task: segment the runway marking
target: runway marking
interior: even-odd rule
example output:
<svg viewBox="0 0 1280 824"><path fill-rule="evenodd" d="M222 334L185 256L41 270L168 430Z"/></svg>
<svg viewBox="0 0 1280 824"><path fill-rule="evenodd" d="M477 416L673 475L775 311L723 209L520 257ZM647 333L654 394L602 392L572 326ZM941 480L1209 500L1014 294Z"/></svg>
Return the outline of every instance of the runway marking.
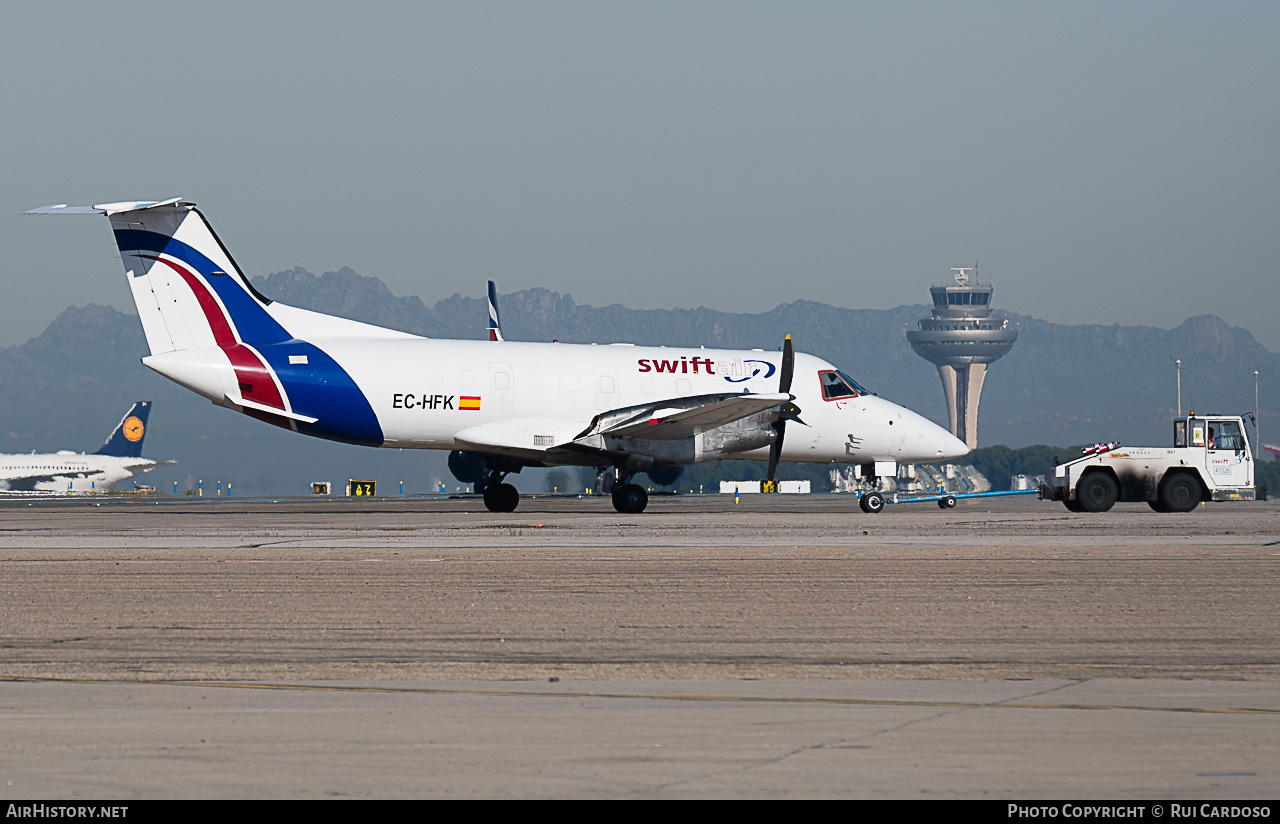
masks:
<svg viewBox="0 0 1280 824"><path fill-rule="evenodd" d="M67 679L0 676L0 683L48 683L86 685L163 686L282 691L297 691L506 697L543 698L560 698L697 702L760 703L786 704L977 709L1019 709L1158 712L1218 714L1280 715L1280 709L1209 707L1158 707L1123 705L1099 705L1064 703L1037 703L922 701L883 699L799 698L710 695L666 695L639 693L588 692L444 689L405 687L376 687L241 683L231 682L87 679Z"/></svg>

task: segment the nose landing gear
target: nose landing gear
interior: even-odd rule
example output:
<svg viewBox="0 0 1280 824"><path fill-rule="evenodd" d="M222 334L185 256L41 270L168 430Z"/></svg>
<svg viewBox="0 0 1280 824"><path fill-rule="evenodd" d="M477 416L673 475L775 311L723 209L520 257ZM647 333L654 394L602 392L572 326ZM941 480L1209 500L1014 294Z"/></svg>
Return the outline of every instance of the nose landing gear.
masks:
<svg viewBox="0 0 1280 824"><path fill-rule="evenodd" d="M862 511L868 514L876 514L882 511L886 504L885 500L881 494L872 490L862 495L859 503Z"/></svg>

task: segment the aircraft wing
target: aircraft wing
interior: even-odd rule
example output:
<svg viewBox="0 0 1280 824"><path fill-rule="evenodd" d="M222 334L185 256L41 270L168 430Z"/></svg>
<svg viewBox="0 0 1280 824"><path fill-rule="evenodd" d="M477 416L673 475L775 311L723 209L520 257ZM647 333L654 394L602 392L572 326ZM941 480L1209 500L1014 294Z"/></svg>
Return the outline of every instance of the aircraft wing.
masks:
<svg viewBox="0 0 1280 824"><path fill-rule="evenodd" d="M129 467L132 474L135 475L151 471L162 466L176 465L178 462L175 460L167 460L163 461L148 461L142 464L133 465Z"/></svg>
<svg viewBox="0 0 1280 824"><path fill-rule="evenodd" d="M539 418L517 419L479 426L455 434L457 448L482 454L499 455L554 464L580 462L584 453L606 454L612 451L605 443L605 437L645 440L681 440L787 403L793 398L786 393L766 394L715 394L671 399L615 410L596 416L584 430L580 422Z"/></svg>
<svg viewBox="0 0 1280 824"><path fill-rule="evenodd" d="M75 479L91 479L96 477L100 479L104 472L99 469L95 470L86 469L77 471L54 472L45 474L30 474L12 478L0 479L0 483L4 484L7 491L35 491L38 484L56 482L60 483Z"/></svg>
<svg viewBox="0 0 1280 824"><path fill-rule="evenodd" d="M16 478L5 479L3 482L7 491L35 491L36 484L41 483L47 483L62 480L66 480L68 476L59 476L52 474L44 475L27 475Z"/></svg>
<svg viewBox="0 0 1280 824"><path fill-rule="evenodd" d="M687 438L790 402L793 397L787 393L763 394L718 394L686 397L612 411L598 416L590 427L575 440L580 443L597 436L605 436L646 440L677 440Z"/></svg>

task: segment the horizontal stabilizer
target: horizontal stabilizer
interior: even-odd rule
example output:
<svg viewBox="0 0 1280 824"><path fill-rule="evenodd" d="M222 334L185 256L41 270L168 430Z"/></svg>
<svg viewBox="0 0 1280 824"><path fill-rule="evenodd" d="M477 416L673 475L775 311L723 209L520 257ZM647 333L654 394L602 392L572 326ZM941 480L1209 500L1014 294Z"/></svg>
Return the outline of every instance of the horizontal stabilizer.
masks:
<svg viewBox="0 0 1280 824"><path fill-rule="evenodd" d="M51 214L86 214L109 215L132 211L137 211L164 206L176 205L181 202L181 198L172 198L164 201L143 201L108 203L89 206L70 206L66 204L54 204L33 209L22 213L28 215Z"/></svg>

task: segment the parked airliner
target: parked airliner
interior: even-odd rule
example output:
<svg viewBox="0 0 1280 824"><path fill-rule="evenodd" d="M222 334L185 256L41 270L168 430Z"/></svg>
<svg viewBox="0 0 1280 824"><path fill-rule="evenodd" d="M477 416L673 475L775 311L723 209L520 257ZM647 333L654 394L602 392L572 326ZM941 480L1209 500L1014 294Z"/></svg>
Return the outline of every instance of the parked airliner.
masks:
<svg viewBox="0 0 1280 824"><path fill-rule="evenodd" d="M622 513L639 513L647 506L647 493L633 475L725 458L767 461L771 480L780 461L855 464L871 476L895 472L897 463L931 462L966 455L967 446L930 420L871 393L829 362L795 351L788 335L780 352L502 341L498 331L485 341L436 340L280 304L256 291L193 202L173 200L111 203L85 207L45 206L26 214L97 214L109 217L151 354L141 360L147 367L222 406L306 435L368 446L451 450L451 465L472 463L488 510L513 512L520 495L505 479L525 467L590 466L614 471L613 505ZM885 504L879 495L862 498L863 509L877 512Z"/></svg>
<svg viewBox="0 0 1280 824"><path fill-rule="evenodd" d="M60 452L0 455L0 488L10 491L73 492L102 491L114 483L174 462L157 462L141 457L151 402L138 400L128 411L100 449L94 453Z"/></svg>

